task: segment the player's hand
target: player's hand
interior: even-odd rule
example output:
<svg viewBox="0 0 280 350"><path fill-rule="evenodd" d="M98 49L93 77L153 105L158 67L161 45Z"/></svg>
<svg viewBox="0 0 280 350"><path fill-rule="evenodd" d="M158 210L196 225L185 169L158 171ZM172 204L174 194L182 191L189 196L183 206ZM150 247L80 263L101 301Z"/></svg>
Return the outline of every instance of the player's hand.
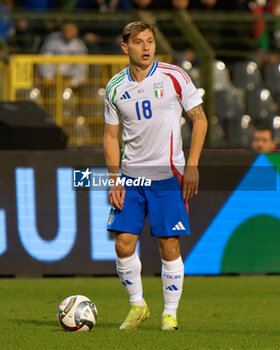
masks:
<svg viewBox="0 0 280 350"><path fill-rule="evenodd" d="M112 186L109 191L109 201L112 206L116 209L121 210L123 209L123 205L126 191L124 187L121 185L114 185L116 186Z"/></svg>
<svg viewBox="0 0 280 350"><path fill-rule="evenodd" d="M198 193L199 176L198 167L196 166L186 166L184 173L183 186L183 197L188 200L189 198L193 197L194 193L196 196Z"/></svg>

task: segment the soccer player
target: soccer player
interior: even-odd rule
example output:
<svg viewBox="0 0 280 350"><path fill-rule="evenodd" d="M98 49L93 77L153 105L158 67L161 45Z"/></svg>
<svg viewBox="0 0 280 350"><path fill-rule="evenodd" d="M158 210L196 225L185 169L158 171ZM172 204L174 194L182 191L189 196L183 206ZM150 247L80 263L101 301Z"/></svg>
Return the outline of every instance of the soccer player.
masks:
<svg viewBox="0 0 280 350"><path fill-rule="evenodd" d="M162 276L164 303L164 310L162 316L162 330L177 330L178 326L176 314L183 287L184 267L180 253L179 236L190 234L186 204L186 200L198 192L199 173L197 168L207 129L207 121L201 105L202 101L197 90L187 74L177 66L154 61L156 47L154 30L150 25L140 22L132 22L122 30L122 49L129 58L129 66L111 79L107 85L105 96L105 123L104 146L106 161L110 176L114 183L109 192L109 199L112 206L108 222L108 230L115 232L116 263L118 275L129 296L131 307L130 312L119 329L124 330L137 329L140 322L150 317L150 311L143 297L141 277L141 263L135 249L138 237L141 233L147 214L149 217L152 236L157 238L162 262ZM182 107L186 110L193 123L191 146L186 168L182 149L181 130L181 121ZM120 156L118 139L119 123L123 124L122 176L127 182L123 183L119 181L119 168ZM128 186L128 180L136 179L143 176L151 180L150 186Z"/></svg>

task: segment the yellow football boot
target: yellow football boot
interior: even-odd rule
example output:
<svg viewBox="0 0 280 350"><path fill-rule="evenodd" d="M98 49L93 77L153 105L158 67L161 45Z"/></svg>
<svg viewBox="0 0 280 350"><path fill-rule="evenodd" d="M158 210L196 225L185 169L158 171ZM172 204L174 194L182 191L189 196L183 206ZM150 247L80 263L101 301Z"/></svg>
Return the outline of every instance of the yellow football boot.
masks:
<svg viewBox="0 0 280 350"><path fill-rule="evenodd" d="M126 318L122 324L119 329L122 330L135 330L137 329L140 322L140 321L144 321L149 318L150 318L150 312L146 303L146 301L144 306L138 306L132 305L130 310Z"/></svg>
<svg viewBox="0 0 280 350"><path fill-rule="evenodd" d="M162 316L162 330L178 330L178 323L176 319L171 314L167 314Z"/></svg>

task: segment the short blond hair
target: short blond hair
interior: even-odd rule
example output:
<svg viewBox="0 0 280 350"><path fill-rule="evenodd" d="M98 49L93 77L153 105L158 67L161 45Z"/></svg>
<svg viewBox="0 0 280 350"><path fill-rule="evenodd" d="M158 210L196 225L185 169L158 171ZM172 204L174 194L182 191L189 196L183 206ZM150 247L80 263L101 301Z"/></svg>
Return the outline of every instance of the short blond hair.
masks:
<svg viewBox="0 0 280 350"><path fill-rule="evenodd" d="M128 43L129 38L131 35L132 34L136 34L136 35L148 29L152 31L154 37L155 37L155 33L153 27L150 25L146 23L139 21L135 22L132 22L125 26L125 27L122 32L122 39L124 43Z"/></svg>

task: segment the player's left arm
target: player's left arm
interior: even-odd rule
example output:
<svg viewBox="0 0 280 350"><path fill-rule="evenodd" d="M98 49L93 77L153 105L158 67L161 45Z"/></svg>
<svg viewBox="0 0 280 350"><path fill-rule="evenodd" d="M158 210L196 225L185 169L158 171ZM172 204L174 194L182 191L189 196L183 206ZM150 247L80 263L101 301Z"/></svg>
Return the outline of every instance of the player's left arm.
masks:
<svg viewBox="0 0 280 350"><path fill-rule="evenodd" d="M193 124L192 136L191 141L191 145L188 159L184 174L183 191L183 197L187 199L198 193L199 176L198 167L199 160L205 139L208 125L207 120L205 114L201 105L199 105L187 111L187 113Z"/></svg>

